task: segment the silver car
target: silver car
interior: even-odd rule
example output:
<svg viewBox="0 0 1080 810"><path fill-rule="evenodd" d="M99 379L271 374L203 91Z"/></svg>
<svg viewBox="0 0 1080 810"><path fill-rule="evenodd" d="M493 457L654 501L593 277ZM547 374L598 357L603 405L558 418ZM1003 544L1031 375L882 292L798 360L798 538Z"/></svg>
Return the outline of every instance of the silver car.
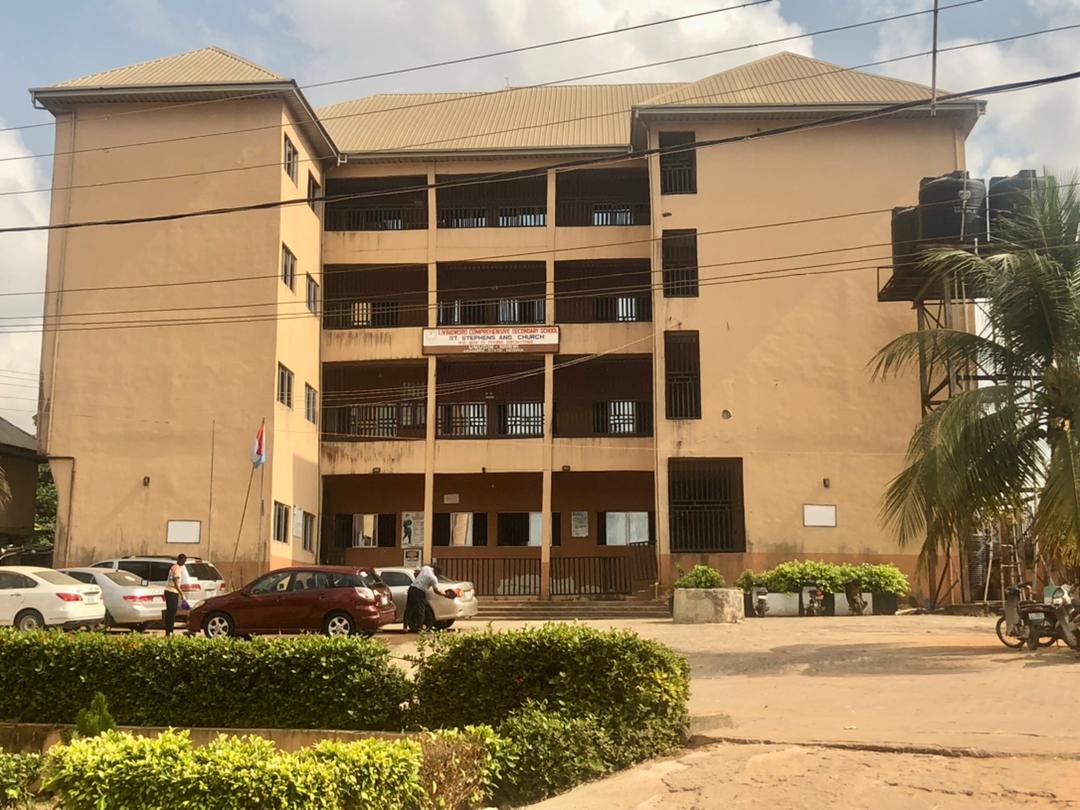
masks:
<svg viewBox="0 0 1080 810"><path fill-rule="evenodd" d="M210 562L194 557L189 557L181 573L181 588L184 598L193 609L206 600L225 592L224 579L218 570ZM126 571L154 585L165 586L171 565L175 562L175 558L163 556L130 556L96 562L89 568L119 571ZM187 615L182 608L179 615Z"/></svg>
<svg viewBox="0 0 1080 810"><path fill-rule="evenodd" d="M100 586L106 611L105 620L107 627L127 627L141 632L151 626L162 623L162 612L165 606L163 587L149 584L141 578L127 571L96 568L68 568L61 571L82 583Z"/></svg>
<svg viewBox="0 0 1080 810"><path fill-rule="evenodd" d="M453 598L448 598L438 595L431 591L427 593L428 623L441 630L450 628L456 620L475 617L479 607L472 583L439 579L439 586L443 591L450 589L457 591L458 595ZM415 579L414 569L406 567L378 567L374 569L379 577L391 590L395 607L395 621L403 621L408 589Z"/></svg>

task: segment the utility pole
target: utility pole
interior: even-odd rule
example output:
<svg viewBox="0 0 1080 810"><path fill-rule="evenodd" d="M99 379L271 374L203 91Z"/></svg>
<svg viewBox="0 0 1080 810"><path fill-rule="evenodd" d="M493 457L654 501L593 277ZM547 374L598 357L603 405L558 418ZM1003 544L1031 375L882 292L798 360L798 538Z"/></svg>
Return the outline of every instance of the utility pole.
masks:
<svg viewBox="0 0 1080 810"><path fill-rule="evenodd" d="M932 117L936 116L937 74L938 44L939 16L939 0L934 0L933 14L932 55L931 98L930 109L930 113Z"/></svg>

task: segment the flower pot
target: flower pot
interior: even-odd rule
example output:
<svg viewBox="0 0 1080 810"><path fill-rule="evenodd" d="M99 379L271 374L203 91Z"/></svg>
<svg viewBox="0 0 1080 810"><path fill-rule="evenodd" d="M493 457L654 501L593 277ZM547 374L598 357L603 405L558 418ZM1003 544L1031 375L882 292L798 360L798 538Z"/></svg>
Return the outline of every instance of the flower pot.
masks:
<svg viewBox="0 0 1080 810"><path fill-rule="evenodd" d="M895 614L898 608L898 595L889 593L876 593L872 595L872 609L870 612L874 615L890 615Z"/></svg>
<svg viewBox="0 0 1080 810"><path fill-rule="evenodd" d="M745 619L743 595L743 590L735 588L697 589L693 588L676 588L674 592L673 613L673 622L678 623L735 623Z"/></svg>

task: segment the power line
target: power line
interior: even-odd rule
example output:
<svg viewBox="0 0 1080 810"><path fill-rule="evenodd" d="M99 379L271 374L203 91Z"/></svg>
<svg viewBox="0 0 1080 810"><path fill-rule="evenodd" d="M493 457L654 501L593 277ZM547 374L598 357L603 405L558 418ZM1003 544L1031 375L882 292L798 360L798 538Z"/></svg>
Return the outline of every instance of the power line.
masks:
<svg viewBox="0 0 1080 810"><path fill-rule="evenodd" d="M870 120L925 106L929 99L912 101L882 106L874 110L846 113L812 121L796 123L754 133L718 138L670 147L655 147L629 152L617 161L636 160L646 156L674 154L733 143L744 143L776 136ZM174 221L192 218L275 209L292 205L309 204L310 198L299 198L168 214L42 225L0 227L0 233L21 233ZM564 161L533 169L515 170L478 176L467 180L427 183L408 188L365 193L325 196L326 201L340 201L398 194L403 192L486 184L547 175L547 171L618 162L609 157L602 158L588 157ZM1028 80L991 85L938 96L938 102L1017 91L1051 85L1080 78L1080 70Z"/></svg>
<svg viewBox="0 0 1080 810"><path fill-rule="evenodd" d="M773 0L752 0L737 5L720 7L673 17L581 35L503 50L456 58L345 78L297 85L298 89L309 89L388 77L461 64L567 44L664 25L765 4ZM222 98L208 99L141 110L125 111L88 120L107 120L129 115L146 114L185 107L220 103L237 100L245 100L273 94L277 91L267 91L260 93L247 93ZM0 128L0 132L55 126L55 121Z"/></svg>
<svg viewBox="0 0 1080 810"><path fill-rule="evenodd" d="M778 44L830 33L835 33L933 13L933 8L857 22L834 27L711 51L705 53L579 75L535 84L500 89L470 94L467 98L474 99L586 80L688 61L701 58L732 53L764 46ZM286 124L273 124L222 131L127 143L104 147L96 147L23 155L0 157L0 162L49 158L101 151L110 151L169 143L184 142L206 138L268 130L281 130ZM318 117L321 122L434 106L460 101L462 97L455 96L376 110L334 116ZM941 8L942 11L979 3L983 0L965 0ZM373 150L370 154L377 154L380 150ZM331 154L321 157L330 158L335 156Z"/></svg>

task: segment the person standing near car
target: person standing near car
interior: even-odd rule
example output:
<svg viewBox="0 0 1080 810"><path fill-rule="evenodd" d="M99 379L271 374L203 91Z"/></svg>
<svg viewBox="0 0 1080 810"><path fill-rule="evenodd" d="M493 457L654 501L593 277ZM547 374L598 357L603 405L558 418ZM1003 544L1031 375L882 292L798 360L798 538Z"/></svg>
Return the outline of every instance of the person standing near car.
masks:
<svg viewBox="0 0 1080 810"><path fill-rule="evenodd" d="M432 624L428 621L427 606L427 592L432 591L441 596L448 596L438 588L438 578L441 572L436 562L431 565L425 565L415 572L415 578L408 588L406 604L404 615L404 627L407 632L419 632L421 627L431 628Z"/></svg>
<svg viewBox="0 0 1080 810"><path fill-rule="evenodd" d="M164 590L165 608L163 616L165 632L166 637L172 637L176 618L182 596L181 586L184 568L187 558L185 554L180 554L173 565L169 569Z"/></svg>

